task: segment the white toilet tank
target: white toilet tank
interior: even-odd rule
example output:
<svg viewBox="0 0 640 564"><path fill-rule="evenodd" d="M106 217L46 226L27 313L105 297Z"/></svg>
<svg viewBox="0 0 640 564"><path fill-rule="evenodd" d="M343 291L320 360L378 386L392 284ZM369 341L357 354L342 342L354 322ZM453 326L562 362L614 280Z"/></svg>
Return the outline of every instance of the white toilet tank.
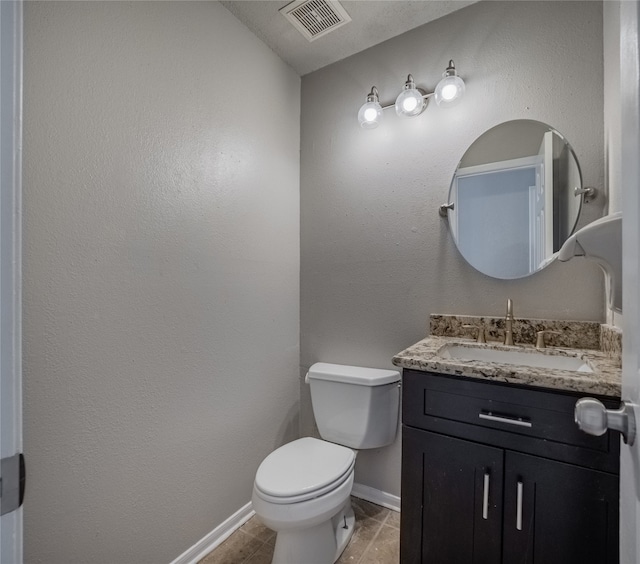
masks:
<svg viewBox="0 0 640 564"><path fill-rule="evenodd" d="M363 449L381 447L394 442L397 428L400 398L400 372L393 370L376 369L324 363L315 363L309 370L307 377L310 384L313 409L319 432L323 439L355 449Z"/></svg>

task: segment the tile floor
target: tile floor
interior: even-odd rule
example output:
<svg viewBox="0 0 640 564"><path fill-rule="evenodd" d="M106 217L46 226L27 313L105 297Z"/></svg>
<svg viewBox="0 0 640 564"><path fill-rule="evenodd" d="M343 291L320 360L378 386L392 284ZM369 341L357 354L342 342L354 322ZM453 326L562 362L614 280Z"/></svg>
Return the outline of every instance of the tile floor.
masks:
<svg viewBox="0 0 640 564"><path fill-rule="evenodd" d="M355 532L337 564L397 564L399 560L399 536L400 514L357 498L351 498L356 518ZM201 564L270 564L275 542L275 533L262 525L254 516L219 546L198 563Z"/></svg>

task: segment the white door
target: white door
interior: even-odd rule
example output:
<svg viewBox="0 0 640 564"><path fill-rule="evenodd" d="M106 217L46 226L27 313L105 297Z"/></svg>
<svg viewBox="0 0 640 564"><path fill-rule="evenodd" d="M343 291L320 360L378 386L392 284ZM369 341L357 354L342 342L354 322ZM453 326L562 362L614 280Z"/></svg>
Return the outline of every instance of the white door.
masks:
<svg viewBox="0 0 640 564"><path fill-rule="evenodd" d="M542 177L538 183L540 193L539 197L542 201L538 205L539 230L542 234L539 238L535 268L539 268L541 263L553 255L554 240L553 233L554 227L553 223L554 213L554 143L557 143L556 136L553 131L546 131L543 137L543 140L539 152L543 159L542 170Z"/></svg>
<svg viewBox="0 0 640 564"><path fill-rule="evenodd" d="M548 196L552 194L552 183L547 185L548 177L548 171L552 170L552 166L548 166L547 155L545 153L543 163L535 167L535 185L529 186L529 271L534 272L539 269L541 265L553 252L553 202L549 203ZM548 185L551 189L546 189ZM549 235L548 228L551 230Z"/></svg>
<svg viewBox="0 0 640 564"><path fill-rule="evenodd" d="M622 1L620 5L621 84L622 148L621 178L622 184L623 224L623 380L622 399L635 405L636 420L640 423L640 198L640 91L640 79L638 41L639 2ZM623 444L621 450L620 507L620 562L624 564L640 563L640 438L636 438L635 444L631 447Z"/></svg>
<svg viewBox="0 0 640 564"><path fill-rule="evenodd" d="M22 449L21 376L20 273L20 198L21 150L22 6L20 0L1 0L0 5L0 354L0 448L2 488L0 499L0 511L5 514L0 517L0 564L18 564L22 562L22 508L6 513L14 505L15 495L13 470L16 456Z"/></svg>

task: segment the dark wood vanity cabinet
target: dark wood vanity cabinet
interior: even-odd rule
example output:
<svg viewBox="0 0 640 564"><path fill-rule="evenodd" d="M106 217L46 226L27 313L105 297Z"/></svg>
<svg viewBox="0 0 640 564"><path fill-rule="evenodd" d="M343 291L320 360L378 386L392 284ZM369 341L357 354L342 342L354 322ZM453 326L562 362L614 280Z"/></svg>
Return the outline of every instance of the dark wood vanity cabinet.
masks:
<svg viewBox="0 0 640 564"><path fill-rule="evenodd" d="M587 394L558 393L404 369L403 379L401 564L618 564L619 435L608 433L599 438L580 432L573 420L574 401ZM607 407L617 407L618 402L605 399Z"/></svg>

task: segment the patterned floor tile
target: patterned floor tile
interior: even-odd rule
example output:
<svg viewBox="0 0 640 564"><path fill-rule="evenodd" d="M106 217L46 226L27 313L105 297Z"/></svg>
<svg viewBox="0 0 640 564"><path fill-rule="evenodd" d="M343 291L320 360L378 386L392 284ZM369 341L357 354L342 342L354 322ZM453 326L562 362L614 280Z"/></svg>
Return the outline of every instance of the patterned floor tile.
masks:
<svg viewBox="0 0 640 564"><path fill-rule="evenodd" d="M399 560L399 534L400 514L358 498L351 498L356 520L354 534L337 564L397 564ZM276 534L261 523L257 518L253 517L223 543L198 563L201 564L271 564L275 542Z"/></svg>
<svg viewBox="0 0 640 564"><path fill-rule="evenodd" d="M203 559L199 564L242 564L260 548L265 544L256 538L239 530L234 533L218 547Z"/></svg>

